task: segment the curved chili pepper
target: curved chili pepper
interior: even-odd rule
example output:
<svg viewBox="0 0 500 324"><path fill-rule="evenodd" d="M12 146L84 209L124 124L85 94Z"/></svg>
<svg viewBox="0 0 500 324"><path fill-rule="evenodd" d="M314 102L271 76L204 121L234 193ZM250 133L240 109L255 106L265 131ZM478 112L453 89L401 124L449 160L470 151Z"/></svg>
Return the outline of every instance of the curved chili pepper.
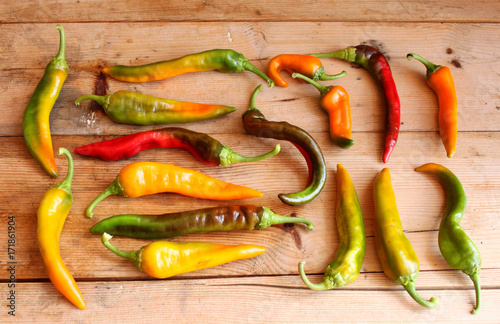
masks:
<svg viewBox="0 0 500 324"><path fill-rule="evenodd" d="M67 76L69 68L65 60L65 36L63 26L57 25L60 35L60 45L58 53L47 65L43 76L39 82L24 112L23 119L23 131L25 142L31 154L47 173L53 177L57 177L57 167L54 157L51 136L49 119L50 113L59 95L60 91Z"/></svg>
<svg viewBox="0 0 500 324"><path fill-rule="evenodd" d="M164 241L157 241L149 244L136 251L125 252L117 249L108 241L113 237L105 232L101 240L104 245L111 251L117 255L132 261L137 266L139 270L154 278L163 279L177 275L213 267L230 262L254 257L264 253L267 250L262 246L246 244L244 245L225 245L206 243L179 243Z"/></svg>
<svg viewBox="0 0 500 324"><path fill-rule="evenodd" d="M131 157L146 149L159 148L181 148L188 151L201 162L211 165L218 166L227 166L234 163L245 162L256 162L274 156L280 152L280 146L278 143L274 150L262 155L251 157L246 157L234 152L228 147L206 134L200 133L183 128L173 127L142 132L104 141L98 142L75 148L75 152L81 155L96 157L108 161L114 161Z"/></svg>
<svg viewBox="0 0 500 324"><path fill-rule="evenodd" d="M95 206L106 197L118 194L123 196L132 198L159 193L168 192L173 192L192 197L216 200L228 200L261 197L262 193L254 189L225 182L196 171L180 167L170 164L154 162L135 162L123 168L117 177L102 193L98 195L88 207L85 214L89 217L92 217Z"/></svg>
<svg viewBox="0 0 500 324"><path fill-rule="evenodd" d="M258 92L263 88L260 84L255 90L252 96L248 110L242 116L244 128L251 134L258 137L271 138L282 140L287 140L296 146L306 160L309 171L309 179L308 186L303 190L297 193L279 194L280 200L289 205L300 205L312 201L322 190L325 184L327 175L326 170L326 164L320 147L311 135L304 130L287 122L276 122L267 120L263 114L255 106L255 102Z"/></svg>
<svg viewBox="0 0 500 324"><path fill-rule="evenodd" d="M232 73L241 72L246 70L254 73L267 82L269 87L273 87L274 83L271 79L256 67L242 54L230 49L214 49L197 53L166 61L157 62L139 66L133 66L117 65L103 68L104 72L117 80L129 82L145 82L161 80L187 73L209 71L216 70L225 73Z"/></svg>
<svg viewBox="0 0 500 324"><path fill-rule="evenodd" d="M80 309L85 309L86 305L79 289L73 277L65 265L60 255L59 238L73 201L72 197L71 186L73 175L73 160L70 153L64 148L59 148L59 154L64 154L68 160L68 170L66 178L60 183L53 186L44 194L37 212L37 238L40 251L45 266L45 270L49 278L56 288L72 303Z"/></svg>
<svg viewBox="0 0 500 324"><path fill-rule="evenodd" d="M304 218L283 216L276 214L267 207L259 207L251 205L245 205L241 206L223 206L189 211L176 213L171 213L160 215L116 215L105 219L94 225L89 231L93 234L102 234L105 232L114 235L119 235L137 238L146 238L150 239L169 238L190 233L220 231L264 229L272 225L288 223L303 223L307 225L308 230L312 231L314 227L312 222Z"/></svg>
<svg viewBox="0 0 500 324"><path fill-rule="evenodd" d="M316 81L321 80L335 80L345 75L345 71L336 75L329 75L324 72L324 67L318 57L308 55L286 54L282 54L272 58L268 65L268 76L274 81L276 85L283 87L288 87L288 83L279 75L279 71L285 70L291 74L297 72L306 76Z"/></svg>
<svg viewBox="0 0 500 324"><path fill-rule="evenodd" d="M377 253L384 272L392 281L403 286L413 299L421 305L430 308L437 306L438 300L433 297L428 301L419 296L415 289L415 281L418 277L420 264L417 256L410 242L404 234L399 214L396 203L396 199L391 182L391 176L388 168L384 168L377 176L374 183L375 229L375 241Z"/></svg>
<svg viewBox="0 0 500 324"><path fill-rule="evenodd" d="M384 150L382 159L384 163L388 162L390 156L396 144L398 138L400 126L400 117L401 111L400 106L400 102L395 83L387 60L383 54L375 48L365 45L359 45L354 47L349 47L335 52L318 54L310 54L319 57L335 57L351 63L355 63L359 64L369 72L379 83L382 87L386 101L386 116L385 137Z"/></svg>
<svg viewBox="0 0 500 324"><path fill-rule="evenodd" d="M104 111L114 122L138 125L151 125L173 123L186 123L200 121L220 117L235 111L237 108L223 105L216 105L186 102L154 97L144 94L127 91L119 91L103 96L99 96L90 94L79 97L74 103L78 106L82 100L94 100L104 108Z"/></svg>
<svg viewBox="0 0 500 324"><path fill-rule="evenodd" d="M336 224L340 241L334 260L328 265L322 282L318 284L311 283L307 278L304 269L304 261L299 262L299 274L306 286L313 290L326 290L343 286L356 280L359 275L366 250L366 239L363 218L356 191L348 172L342 165L337 164L337 195L335 212L336 216Z"/></svg>
<svg viewBox="0 0 500 324"><path fill-rule="evenodd" d="M467 199L462 185L457 177L448 169L441 165L433 163L429 163L414 169L419 172L428 172L435 176L443 186L446 196L446 205L439 228L438 241L441 253L446 261L452 268L460 270L471 278L474 284L476 296L476 306L471 313L476 314L480 309L481 294L480 287L481 256L477 247L461 228L460 223L465 212Z"/></svg>
<svg viewBox="0 0 500 324"><path fill-rule="evenodd" d="M301 79L313 85L320 91L321 97L320 107L329 114L330 133L330 137L335 144L342 148L346 149L352 146L355 142L351 139L352 123L349 96L348 92L342 86L324 86L305 76L298 73L293 73L292 77Z"/></svg>
<svg viewBox="0 0 500 324"><path fill-rule="evenodd" d="M408 60L415 58L424 64L427 70L426 76L428 86L438 95L439 109L439 129L441 138L448 156L446 157L451 158L455 152L457 140L457 112L458 108L456 92L454 81L449 68L448 67L434 64L417 54L409 53L407 56Z"/></svg>

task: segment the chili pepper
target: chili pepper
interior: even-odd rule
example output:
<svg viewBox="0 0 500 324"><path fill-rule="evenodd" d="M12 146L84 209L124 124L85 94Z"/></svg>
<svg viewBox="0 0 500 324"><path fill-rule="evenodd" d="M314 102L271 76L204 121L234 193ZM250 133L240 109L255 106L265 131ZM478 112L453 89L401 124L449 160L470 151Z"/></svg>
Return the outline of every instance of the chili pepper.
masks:
<svg viewBox="0 0 500 324"><path fill-rule="evenodd" d="M142 196L165 192L173 192L192 197L216 200L228 200L261 197L262 193L254 189L225 182L196 171L180 167L170 164L154 162L135 162L123 168L117 177L102 193L98 195L88 207L85 214L92 218L93 210L98 203L108 196L117 194L127 197L134 198Z"/></svg>
<svg viewBox="0 0 500 324"><path fill-rule="evenodd" d="M60 45L58 53L47 65L43 76L36 87L23 115L23 131L25 142L31 154L47 173L53 177L57 177L57 167L54 157L51 136L49 119L50 113L59 95L60 91L67 76L69 68L65 60L65 36L63 27L57 24L57 28L60 34Z"/></svg>
<svg viewBox="0 0 500 324"><path fill-rule="evenodd" d="M268 64L268 76L274 81L276 85L287 88L288 84L279 74L280 71L285 70L291 74L297 72L306 76L316 81L321 80L334 80L346 75L345 71L336 75L329 75L324 72L324 67L318 57L308 55L286 54L275 56Z"/></svg>
<svg viewBox="0 0 500 324"><path fill-rule="evenodd" d="M334 260L328 265L322 282L318 284L311 283L307 278L304 269L304 261L299 262L299 273L306 286L313 290L327 290L337 287L341 287L357 279L361 270L361 266L365 255L366 247L366 239L363 218L356 191L348 172L342 165L337 164L337 193L335 213L336 215L336 224L338 231L340 242Z"/></svg>
<svg viewBox="0 0 500 324"><path fill-rule="evenodd" d="M216 105L186 102L154 97L144 94L127 91L119 91L103 96L99 96L90 94L79 97L74 104L79 105L82 100L94 100L104 108L104 111L114 122L138 125L151 125L173 123L186 123L206 120L226 115L236 110L236 108L223 105Z"/></svg>
<svg viewBox="0 0 500 324"><path fill-rule="evenodd" d="M137 266L139 270L154 278L163 279L177 275L213 267L230 262L254 257L264 253L267 250L262 246L246 244L242 245L225 245L206 243L179 243L164 241L157 241L144 246L140 250L126 252L119 250L108 241L113 237L105 232L101 239L102 243L111 251L117 255L132 261Z"/></svg>
<svg viewBox="0 0 500 324"><path fill-rule="evenodd" d="M428 86L438 95L439 109L439 129L441 138L449 159L455 154L457 139L457 102L456 91L453 78L450 70L448 67L434 64L417 54L409 53L407 56L408 60L415 58L424 64L427 70L426 76Z"/></svg>
<svg viewBox="0 0 500 324"><path fill-rule="evenodd" d="M57 289L72 303L80 309L85 309L86 305L79 289L73 277L64 263L60 254L59 239L66 219L72 204L72 200L71 184L73 176L73 160L70 153L64 148L59 148L59 154L64 154L68 160L68 171L65 179L60 183L53 186L45 192L37 212L37 238L39 247L47 275Z"/></svg>
<svg viewBox="0 0 500 324"><path fill-rule="evenodd" d="M175 59L138 66L115 65L110 67L105 67L103 71L117 80L129 82L145 82L162 80L187 73L209 71L215 70L225 73L232 73L241 72L246 70L254 73L267 82L269 87L273 87L274 83L271 79L256 67L242 54L230 49L214 49L188 55Z"/></svg>
<svg viewBox="0 0 500 324"><path fill-rule="evenodd" d="M263 114L255 106L255 102L258 92L263 88L260 84L255 90L252 96L248 110L242 116L244 128L251 134L258 137L272 138L280 140L286 140L295 145L304 157L307 163L309 171L309 179L307 187L303 190L297 193L279 194L280 200L289 205L300 205L312 201L322 190L325 184L327 175L326 170L326 164L320 147L311 135L304 130L287 122L276 122L267 120Z"/></svg>
<svg viewBox="0 0 500 324"><path fill-rule="evenodd" d="M246 157L234 152L228 147L206 134L195 132L187 129L175 127L170 127L157 130L146 131L96 143L92 143L87 145L75 148L75 152L81 155L90 156L109 161L114 161L131 157L146 149L157 148L181 148L188 151L201 162L211 165L218 166L227 166L234 163L259 161L275 155L280 152L280 144L276 145L275 149L265 154L253 157Z"/></svg>
<svg viewBox="0 0 500 324"><path fill-rule="evenodd" d="M415 289L415 282L419 274L419 270L420 266L418 258L410 242L404 234L399 214L396 203L396 199L391 182L391 176L388 168L384 168L377 176L374 183L375 229L375 242L376 250L384 272L392 281L403 286L413 299L421 305L430 308L437 306L438 300L433 297L428 301L419 296Z"/></svg>
<svg viewBox="0 0 500 324"><path fill-rule="evenodd" d="M417 171L430 173L436 177L442 185L445 191L446 197L446 205L439 228L438 237L438 242L441 253L446 261L452 268L460 270L469 276L474 284L476 295L476 306L471 313L476 314L480 309L481 292L480 287L481 256L477 247L461 228L460 223L465 212L467 199L464 189L458 178L448 169L441 165L433 163L429 163L414 169Z"/></svg>
<svg viewBox="0 0 500 324"><path fill-rule="evenodd" d="M312 222L306 219L297 217L287 217L276 214L267 207L259 207L251 205L244 205L242 206L224 206L194 210L185 212L162 214L164 215L116 215L105 219L94 225L89 231L93 234L103 234L104 232L115 235L119 235L137 238L147 238L152 239L165 238L169 238L190 233L220 231L264 229L272 225L288 223L305 223L311 232L314 227Z"/></svg>
<svg viewBox="0 0 500 324"><path fill-rule="evenodd" d="M327 112L329 116L330 132L330 137L335 144L342 148L350 148L355 142L351 139L352 123L349 96L348 92L342 86L324 86L301 74L293 72L292 77L302 79L316 87L320 92L321 96L321 100L320 104L321 108Z"/></svg>
<svg viewBox="0 0 500 324"><path fill-rule="evenodd" d="M380 84L384 93L386 101L386 116L385 137L384 150L382 159L384 163L388 162L390 156L396 144L398 138L400 126L400 102L395 83L391 73L391 69L387 60L383 54L375 48L365 45L360 45L353 47L349 47L335 52L318 54L311 54L318 57L335 57L351 63L355 63L359 64L369 72Z"/></svg>

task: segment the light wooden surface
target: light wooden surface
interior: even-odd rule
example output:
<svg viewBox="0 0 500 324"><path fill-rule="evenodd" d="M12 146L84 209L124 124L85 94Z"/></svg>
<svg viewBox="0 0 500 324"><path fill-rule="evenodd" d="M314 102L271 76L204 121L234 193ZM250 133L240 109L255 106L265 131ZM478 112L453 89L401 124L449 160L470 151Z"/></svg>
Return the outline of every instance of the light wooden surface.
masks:
<svg viewBox="0 0 500 324"><path fill-rule="evenodd" d="M498 228L500 220L500 62L500 1L249 1L34 1L23 0L0 2L0 164L3 172L0 182L1 211L0 238L0 322L58 322L149 321L252 323L287 322L498 322L500 318L500 269ZM50 117L54 148L65 147L72 151L76 146L156 127L140 127L113 123L97 106L85 101L79 108L72 103L81 94L130 90L173 99L232 105L238 110L223 118L180 126L210 134L243 155L255 155L271 149L277 141L249 136L242 127L241 118L254 88L263 81L249 72L226 74L212 72L184 75L168 80L143 84L122 83L99 75L100 67L113 64L140 64L169 59L212 48L231 48L242 53L263 71L271 57L284 53L302 54L331 51L362 43L376 45L388 56L401 100L402 122L399 140L388 164L381 163L384 101L378 87L366 71L334 59L322 59L327 73L349 72L345 78L333 82L346 88L351 96L354 146L344 151L329 141L327 118L318 105L318 90L292 80L289 88L264 88L256 103L269 120L287 120L309 131L322 147L328 167L328 180L324 190L313 202L297 208L280 203L277 193L298 191L306 185L306 163L293 145L282 141L282 153L263 162L219 168L203 165L186 152L177 149L145 151L127 161L105 162L75 155L74 203L61 236L61 255L80 286L88 307L83 311L76 309L48 282L36 243L36 210L44 191L61 180L46 176L25 147L21 126L23 111L48 61L55 55L59 42L56 23L62 23L66 32L66 58L71 70ZM118 213L163 213L221 205L217 202L166 194L137 198L109 197L96 208L94 220L85 219L84 211L91 200L115 178L120 169L132 161L155 160L191 168L223 180L255 188L265 193L262 198L221 203L226 204L250 203L267 206L279 214L307 217L315 223L315 231L307 232L303 226L277 226L260 231L195 234L174 238L177 242L202 241L226 244L251 243L264 245L268 251L261 256L163 280L153 280L137 270L131 263L112 254L87 230L99 220ZM374 249L372 184L377 173L387 166L391 171L403 227L419 257L422 270L416 286L423 298L438 297L438 308L430 310L417 305L401 287L390 282L383 273ZM319 282L339 243L334 218L336 164L341 164L349 171L358 192L364 217L368 246L360 278L343 288L319 293L307 289L296 273L298 261L306 260L306 272ZM469 199L462 226L479 247L483 259L482 282L483 302L481 313L470 315L475 299L471 281L459 271L450 269L438 252L437 231L444 204L444 193L435 178L412 170L426 162L442 163L460 178ZM437 131L437 98L425 83L423 65L405 60L407 52L415 52L451 68L456 83L459 105L459 131L457 152L452 159L447 159ZM16 317L9 316L6 299L9 295L7 216L15 216L16 226ZM120 249L137 249L150 241L115 237L114 242ZM66 158L56 157L61 176L66 173Z"/></svg>

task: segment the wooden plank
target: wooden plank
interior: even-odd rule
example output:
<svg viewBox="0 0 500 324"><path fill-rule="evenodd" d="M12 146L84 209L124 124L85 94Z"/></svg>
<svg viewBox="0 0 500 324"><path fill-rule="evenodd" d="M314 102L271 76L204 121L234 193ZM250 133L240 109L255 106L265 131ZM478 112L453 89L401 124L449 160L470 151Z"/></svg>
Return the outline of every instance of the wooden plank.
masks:
<svg viewBox="0 0 500 324"><path fill-rule="evenodd" d="M84 322L121 321L226 322L437 322L499 322L500 260L497 256L500 242L497 232L500 202L499 98L500 2L494 0L466 1L394 1L368 0L349 2L319 0L302 2L278 1L229 2L193 1L115 1L1 1L0 6L0 75L0 163L3 172L0 181L0 238L0 298L9 303L11 276L8 267L15 265L16 319L9 315L6 303L0 313L0 322ZM349 72L346 78L324 84L340 84L350 92L353 114L355 146L345 151L330 143L326 115L318 106L318 93L313 87L292 81L290 88L263 89L256 104L270 120L287 120L309 131L322 147L328 167L328 183L318 199L301 207L286 206L277 199L277 193L299 191L307 185L306 161L290 143L282 142L282 152L276 157L257 163L219 168L204 165L182 150L150 150L128 160L110 163L75 155L74 203L60 239L62 257L75 277L88 304L86 312L75 309L47 280L36 242L36 209L45 190L61 180L48 177L31 157L23 143L21 123L23 111L48 61L55 55L59 43L55 23L64 24L70 74L50 117L55 150L62 145L71 150L80 145L152 128L112 123L97 105L86 102L76 108L72 102L82 94L126 89L179 100L228 104L237 108L237 112L219 119L181 126L212 135L244 156L259 154L271 149L277 141L249 136L241 126L241 116L255 87L263 81L251 73L229 74L210 72L180 76L170 80L141 84L122 83L99 75L100 67L113 64L137 65L174 58L213 48L232 48L244 54L251 62L264 71L269 60L277 54L327 52L362 43L378 46L389 58L402 103L401 136L388 165L380 162L385 107L379 88L366 71L334 59L322 59L327 73ZM171 239L178 242L199 241L227 244L250 243L264 245L268 251L261 256L158 281L138 271L132 263L110 253L87 228L107 216L127 212L154 214L243 202L266 206L283 215L297 215L313 220L315 232L307 232L303 226L279 225L261 231L194 234ZM137 198L109 197L98 206L92 221L83 216L88 203L112 181L123 165L142 160L155 160L189 167L220 179L260 189L264 194L263 198L222 203L168 194ZM374 249L372 185L376 174L384 167L389 167L405 232L419 256L421 270L416 287L422 298L437 297L441 303L432 311L418 306L399 285L393 284L383 273ZM308 290L298 276L297 262L304 260L310 281L319 282L327 264L333 259L339 241L334 222L335 168L339 162L347 168L357 189L365 222L368 246L359 279L343 288L321 293ZM444 191L432 176L412 171L425 162L438 162L450 168L461 179L469 200L462 226L479 248L483 259L481 279L483 303L481 314L469 315L476 300L470 279L458 270L449 269L437 247L437 232L444 205ZM417 52L433 62L451 67L459 98L459 140L457 154L451 159L446 158L437 130L437 99L425 83L423 65L405 60L407 52ZM112 242L123 250L137 249L150 241L115 237ZM16 217L16 254L8 254L8 217ZM61 176L67 171L65 157L56 156Z"/></svg>
<svg viewBox="0 0 500 324"><path fill-rule="evenodd" d="M223 268L222 275L294 274L299 261L306 260L308 272L321 273L334 254L338 239L334 224L333 206L335 199L335 164L342 163L350 173L356 186L364 215L366 231L370 243L363 268L364 272L382 271L373 246L373 214L372 185L375 175L385 166L390 167L404 227L420 258L423 270L444 270L449 269L440 256L436 244L437 230L444 205L443 191L432 177L414 172L413 168L430 161L444 164L454 171L461 180L468 194L469 202L462 226L482 250L484 268L500 268L495 247L500 245L495 229L498 223L498 209L500 181L496 167L500 152L491 149L499 139L499 133L467 133L461 133L461 149L452 160L446 158L435 133L403 133L390 164L384 165L379 161L381 141L377 133L359 133L358 141L351 149L342 151L331 145L327 134L314 134L323 148L327 162L329 179L326 188L317 199L301 207L284 206L276 197L278 193L298 191L306 185L306 164L290 144L283 143L283 151L277 156L262 162L221 168L205 166L181 150L148 150L129 160L114 162L105 162L75 155L75 174L73 189L75 200L61 239L62 252L76 278L145 278L128 262L112 255L102 247L99 238L87 232L88 228L99 220L115 214L126 213L158 214L226 204L250 203L267 206L281 214L288 215L292 213L313 220L316 231L309 233L302 226L288 227L280 226L263 231L228 233L199 234L175 238L179 242L206 241L226 244L245 243L263 244L269 251L262 257ZM264 198L231 202L206 201L172 194L164 194L131 199L116 196L107 198L95 209L95 219L85 219L84 211L91 200L113 180L123 166L139 160L153 160L171 163L194 169L223 180L256 188L264 192ZM43 266L39 257L35 238L36 210L44 191L59 180L48 178L31 158L24 146L23 138L9 137L0 142L0 151L5 152L0 161L5 168L0 191L4 198L2 215L15 215L18 223L18 239L21 245L18 251L19 279L45 278ZM272 147L275 142L242 135L218 135L220 141L248 156ZM93 141L98 137L82 137L58 136L54 138L55 147L63 146L73 150L79 143ZM136 249L149 242L115 238L115 243L122 249ZM86 255L96 255L92 264L81 263ZM220 270L206 270L202 276L221 275ZM66 163L62 157L56 158L64 175ZM5 251L7 242L3 240L0 245ZM0 273L2 279L8 278L8 273ZM0 255L0 260L6 260L7 255ZM197 272L186 276L201 276Z"/></svg>
<svg viewBox="0 0 500 324"><path fill-rule="evenodd" d="M51 130L54 135L99 135L134 133L139 127L113 123L96 104L84 102L81 107L75 107L74 100L81 95L95 92L99 66L114 64L141 64L173 58L211 48L231 47L245 54L258 68L265 70L270 58L282 53L299 52L327 52L372 39L390 58L402 105L402 120L401 131L437 131L437 102L435 94L425 83L423 66L419 63L406 61L405 54L410 51L418 52L431 60L451 67L455 80L460 103L459 131L498 131L500 123L500 108L499 87L500 63L493 54L499 45L497 37L500 31L497 24L416 24L387 24L381 25L365 24L350 26L338 23L313 24L309 23L234 23L230 24L198 23L193 26L187 23L171 24L136 23L132 24L91 24L67 24L67 58L71 71L51 115ZM0 33L0 50L12 60L0 62L0 88L4 94L0 99L0 105L7 108L0 111L0 136L18 136L22 134L21 122L24 109L48 61L53 57L58 45L58 37L53 25L14 24L3 26L4 33ZM170 80L140 84L130 84L107 79L108 88L103 91L130 90L173 99L206 103L221 103L236 107L236 112L223 118L186 126L208 133L241 133L240 115L247 107L251 93L262 80L251 73L229 74L206 72L180 76ZM328 124L325 114L318 106L318 91L311 86L292 82L292 86L285 88L264 89L259 96L257 104L270 120L289 120L293 114L295 124L308 130L328 132ZM376 84L366 71L334 59L323 59L326 71L334 74L346 68L348 76L334 82L345 87L350 94L354 132L383 131L385 110L383 98ZM344 30L332 38L331 30ZM282 37L285 31L291 33L287 38ZM483 48L490 48L492 51L477 51ZM457 69L450 62L461 65ZM447 49L451 49L452 54L446 54Z"/></svg>
<svg viewBox="0 0 500 324"><path fill-rule="evenodd" d="M17 283L16 288L16 321L32 321L41 318L50 318L50 322L88 322L121 321L126 313L127 320L132 322L153 321L162 321L166 318L173 322L205 323L210 322L252 323L259 322L348 322L372 322L375 316L384 322L431 322L437 320L443 322L494 323L499 318L500 312L497 306L500 301L499 289L483 289L482 312L471 316L470 311L474 304L474 293L470 289L432 290L420 289L419 293L425 297L434 296L440 300L436 309L426 309L415 303L401 287L393 284L390 289L361 291L354 289L345 288L323 292L315 292L304 287L297 276L285 276L283 277L219 278L196 280L179 280L123 282L84 282L79 284L88 307L85 311L77 310L55 290L50 283ZM4 322L13 320L6 312L1 312L0 319Z"/></svg>
<svg viewBox="0 0 500 324"><path fill-rule="evenodd" d="M115 0L103 2L96 0L87 1L52 0L43 2L25 1L3 1L0 5L0 23L48 22L69 22L122 21L126 22L145 21L237 21L245 20L256 21L348 21L352 22L367 21L461 21L498 22L499 18L497 14L500 10L498 2L494 0L483 0L474 2L462 1L421 1L417 2L405 0L401 1L366 0L353 2L320 0L303 2L272 0L265 1L259 0L250 2L238 0L232 1L196 1L192 0L177 2L156 0L147 2L135 0L125 3Z"/></svg>

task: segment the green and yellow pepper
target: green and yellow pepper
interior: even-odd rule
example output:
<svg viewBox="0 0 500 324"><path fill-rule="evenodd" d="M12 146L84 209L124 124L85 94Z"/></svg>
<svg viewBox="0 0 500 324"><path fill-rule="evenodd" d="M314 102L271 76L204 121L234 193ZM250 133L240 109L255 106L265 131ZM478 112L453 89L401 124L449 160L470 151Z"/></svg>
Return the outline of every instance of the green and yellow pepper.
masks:
<svg viewBox="0 0 500 324"><path fill-rule="evenodd" d="M274 83L271 79L256 67L242 54L230 49L214 49L187 55L175 59L147 64L139 66L134 66L116 65L103 68L104 72L117 80L129 82L145 82L162 80L187 73L209 71L216 70L225 73L238 73L246 70L254 73L266 81L269 87L273 87Z"/></svg>
<svg viewBox="0 0 500 324"><path fill-rule="evenodd" d="M388 168L384 168L377 176L374 183L375 227L375 240L376 250L384 272L392 281L403 286L413 299L423 306L430 308L437 306L438 301L433 297L428 301L419 296L415 289L415 281L418 277L420 264L417 256L410 242L404 234L399 214L396 203L396 199L391 181L391 176Z"/></svg>
<svg viewBox="0 0 500 324"><path fill-rule="evenodd" d="M361 266L366 252L366 239L363 218L356 191L348 172L342 165L337 164L337 193L335 213L336 215L336 223L340 241L334 260L328 265L322 282L318 284L311 283L307 278L304 271L304 261L299 262L299 273L306 286L313 290L325 290L343 286L357 279L361 270Z"/></svg>
<svg viewBox="0 0 500 324"><path fill-rule="evenodd" d="M58 53L49 63L46 67L43 77L39 82L24 112L22 125L25 142L31 154L47 173L53 177L57 177L57 168L53 152L49 120L50 113L59 95L61 89L67 77L69 68L65 60L65 36L63 26L57 25L60 35L60 45Z"/></svg>

